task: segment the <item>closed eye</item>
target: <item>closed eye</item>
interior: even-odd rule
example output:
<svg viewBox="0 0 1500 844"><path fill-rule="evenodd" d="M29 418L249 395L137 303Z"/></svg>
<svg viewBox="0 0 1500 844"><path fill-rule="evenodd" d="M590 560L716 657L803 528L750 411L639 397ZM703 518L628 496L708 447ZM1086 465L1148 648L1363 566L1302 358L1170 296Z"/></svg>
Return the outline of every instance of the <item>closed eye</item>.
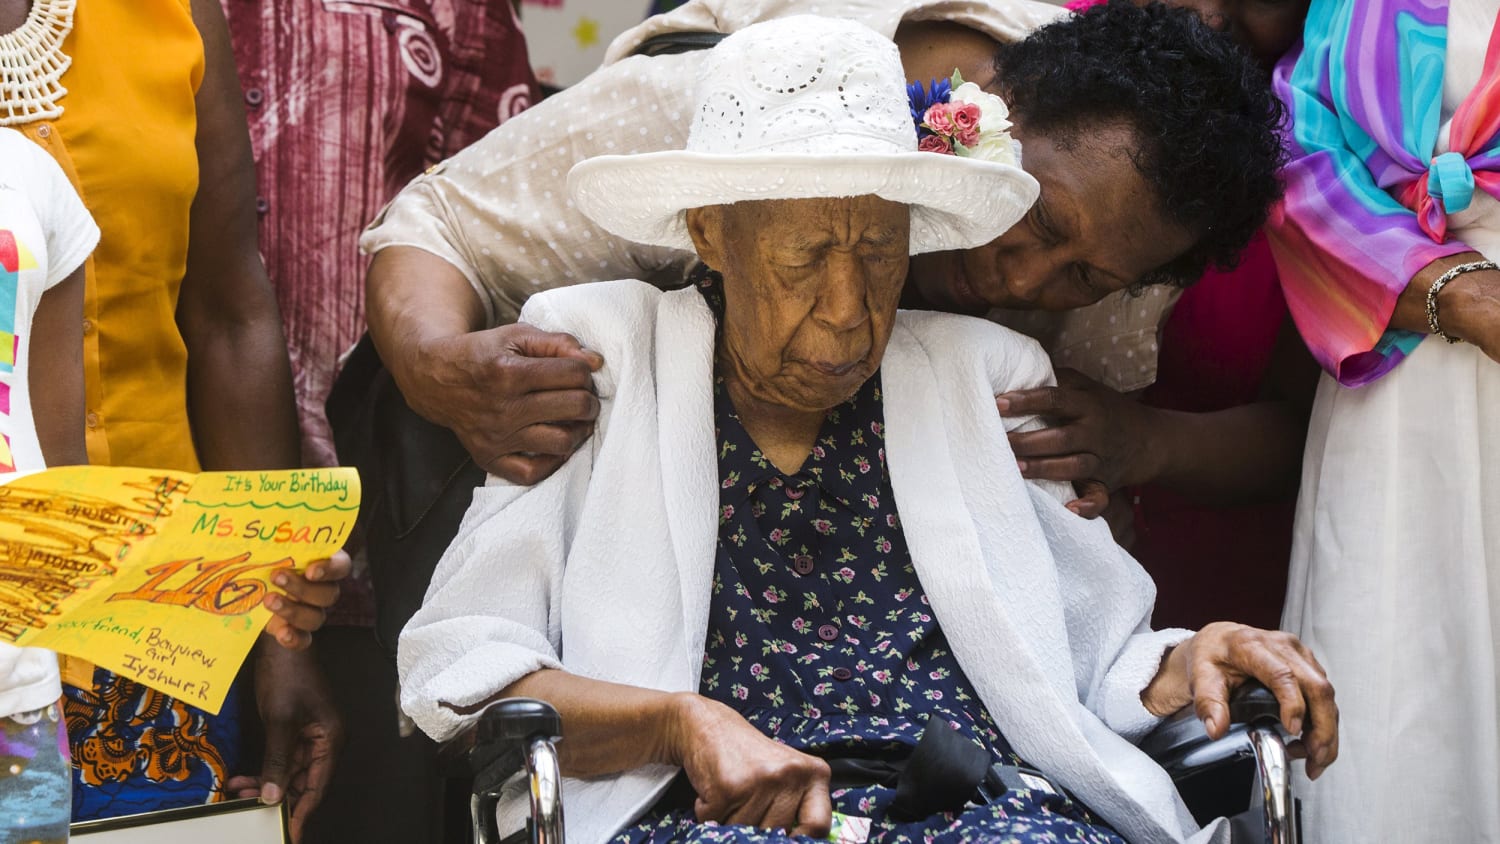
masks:
<svg viewBox="0 0 1500 844"><path fill-rule="evenodd" d="M1063 239L1046 214L1042 201L1039 199L1032 207L1027 215L1027 223L1036 237L1049 247L1058 245Z"/></svg>
<svg viewBox="0 0 1500 844"><path fill-rule="evenodd" d="M1073 263L1072 268L1074 278L1078 285L1090 295L1096 299L1103 297L1107 291L1095 281L1088 265L1080 263Z"/></svg>
<svg viewBox="0 0 1500 844"><path fill-rule="evenodd" d="M776 257L775 262L779 265L786 267L795 269L808 267L818 261L818 256L808 253L792 253L790 254L784 254Z"/></svg>

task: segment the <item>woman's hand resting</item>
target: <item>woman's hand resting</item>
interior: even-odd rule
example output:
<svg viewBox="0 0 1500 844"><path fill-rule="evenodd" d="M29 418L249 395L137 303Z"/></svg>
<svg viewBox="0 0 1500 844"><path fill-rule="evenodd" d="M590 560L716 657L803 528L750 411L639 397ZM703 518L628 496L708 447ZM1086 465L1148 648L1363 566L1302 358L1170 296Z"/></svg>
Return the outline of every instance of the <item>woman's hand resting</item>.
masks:
<svg viewBox="0 0 1500 844"><path fill-rule="evenodd" d="M564 775L581 778L606 776L652 764L682 767L698 796L695 807L699 820L788 831L817 838L826 837L831 826L830 769L825 761L794 750L763 735L731 708L700 695L686 692L672 693L584 678L561 670L543 669L530 674L488 699L471 705L441 704L461 716L475 713L504 697L532 697L551 702L567 725L568 740L558 746Z"/></svg>
<svg viewBox="0 0 1500 844"><path fill-rule="evenodd" d="M1316 779L1338 756L1338 711L1331 686L1321 666L1303 643L1290 633L1257 629L1231 622L1220 622L1209 625L1171 651L1154 680L1142 694L1142 703L1153 715L1166 716L1191 703L1212 738L1222 737L1230 725L1228 700L1233 690L1251 679L1260 681L1276 696L1281 708L1281 722L1288 732L1300 737L1301 749L1306 754L1308 778Z"/></svg>
<svg viewBox="0 0 1500 844"><path fill-rule="evenodd" d="M1144 482L1153 478L1159 462L1153 450L1158 445L1157 430L1151 421L1152 410L1132 398L1105 387L1070 369L1057 371L1058 386L1010 392L996 397L997 408L1004 417L1041 416L1050 426L1036 431L1010 433L1009 440L1024 478L1073 482L1080 498L1066 505L1077 514L1092 519L1104 513L1111 491L1127 484Z"/></svg>
<svg viewBox="0 0 1500 844"><path fill-rule="evenodd" d="M699 820L769 829L784 829L794 836L826 837L831 826L830 769L825 761L790 748L763 735L729 707L698 695L681 695L678 700L671 754L682 767L698 795L694 810Z"/></svg>

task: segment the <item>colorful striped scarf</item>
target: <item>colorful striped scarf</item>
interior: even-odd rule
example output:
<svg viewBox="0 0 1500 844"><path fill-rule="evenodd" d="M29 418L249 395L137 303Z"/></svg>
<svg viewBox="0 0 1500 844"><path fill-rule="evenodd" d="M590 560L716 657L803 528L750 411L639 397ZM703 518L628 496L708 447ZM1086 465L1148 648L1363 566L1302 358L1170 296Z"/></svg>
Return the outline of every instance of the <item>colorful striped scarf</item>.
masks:
<svg viewBox="0 0 1500 844"><path fill-rule="evenodd" d="M1435 156L1440 127L1447 40L1447 3L1442 0L1312 0L1301 47L1284 58L1275 71L1274 87L1291 112L1287 141L1292 160L1285 171L1286 197L1273 212L1268 228L1290 311L1316 359L1344 385L1357 386L1378 379L1410 353L1425 335L1387 327L1398 298L1413 276L1433 260L1470 249L1447 238L1447 215L1464 209L1475 188L1500 198L1500 42L1492 34L1481 83L1455 114L1450 130L1450 154Z"/></svg>

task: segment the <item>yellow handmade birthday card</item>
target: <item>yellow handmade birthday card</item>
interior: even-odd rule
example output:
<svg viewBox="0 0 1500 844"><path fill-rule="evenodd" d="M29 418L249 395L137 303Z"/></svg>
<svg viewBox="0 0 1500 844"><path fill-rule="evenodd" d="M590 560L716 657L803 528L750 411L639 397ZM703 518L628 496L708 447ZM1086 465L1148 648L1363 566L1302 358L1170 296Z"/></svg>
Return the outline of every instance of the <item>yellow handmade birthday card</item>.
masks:
<svg viewBox="0 0 1500 844"><path fill-rule="evenodd" d="M361 496L354 469L191 473L115 467L67 467L14 477L0 486L0 640L50 649L82 658L216 714L234 677L271 614L262 605L274 571L301 568L342 548L354 524Z"/></svg>

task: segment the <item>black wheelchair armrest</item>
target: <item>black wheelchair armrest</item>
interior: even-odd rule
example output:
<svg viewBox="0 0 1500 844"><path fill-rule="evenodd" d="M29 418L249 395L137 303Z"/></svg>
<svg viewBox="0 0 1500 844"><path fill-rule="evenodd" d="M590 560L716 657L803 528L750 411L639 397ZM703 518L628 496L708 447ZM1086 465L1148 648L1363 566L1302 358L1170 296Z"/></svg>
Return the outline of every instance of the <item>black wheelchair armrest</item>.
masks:
<svg viewBox="0 0 1500 844"><path fill-rule="evenodd" d="M1261 684L1252 682L1237 688L1230 699L1230 732L1218 741L1211 740L1191 705L1182 709L1167 718L1140 743L1140 748L1174 777L1246 756L1238 751L1239 743L1232 742L1231 738L1244 735L1249 726L1273 726L1279 723L1279 704L1273 694Z"/></svg>
<svg viewBox="0 0 1500 844"><path fill-rule="evenodd" d="M1230 697L1230 730L1219 740L1211 740L1191 705L1167 718L1139 744L1140 748L1170 774L1196 820L1202 825L1217 817L1230 817L1236 838L1278 844L1298 844L1297 806L1291 794L1289 762L1280 723L1280 706L1273 694L1260 683L1251 682L1237 689Z"/></svg>
<svg viewBox="0 0 1500 844"><path fill-rule="evenodd" d="M530 778L531 813L530 840L536 844L563 844L564 835L560 772L554 743L561 738L561 718L553 707L542 701L525 698L509 698L489 705L474 724L440 746L439 759L449 777L472 778L471 812L476 844L495 844L500 841L495 811L502 785L524 768Z"/></svg>

